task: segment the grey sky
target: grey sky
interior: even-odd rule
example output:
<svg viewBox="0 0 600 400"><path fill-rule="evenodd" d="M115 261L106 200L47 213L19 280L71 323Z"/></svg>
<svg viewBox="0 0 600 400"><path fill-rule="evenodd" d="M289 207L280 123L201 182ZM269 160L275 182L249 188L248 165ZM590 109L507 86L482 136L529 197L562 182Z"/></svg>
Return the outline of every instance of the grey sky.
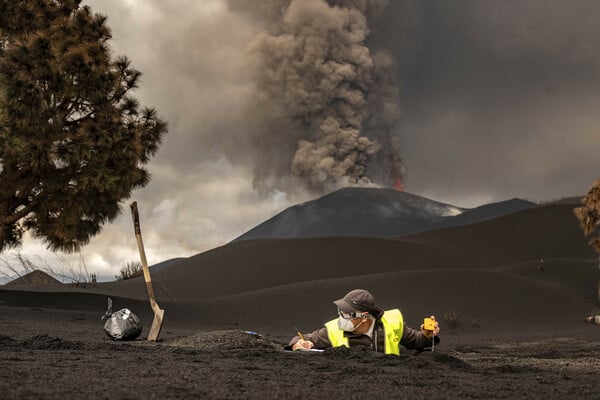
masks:
<svg viewBox="0 0 600 400"><path fill-rule="evenodd" d="M589 0L472 1L392 0L384 11L373 18L367 43L373 53L384 49L393 56L396 66L395 82L399 85L401 116L393 136L407 169L406 191L464 207L515 197L541 201L583 193L600 172L600 114L597 110L600 103L600 2ZM142 227L150 264L175 256L189 256L223 244L290 205L316 196L293 179L283 154L294 154L283 141L281 154L264 150L248 131L261 128L264 118L257 122L254 106L257 95L256 70L247 49L256 36L267 31L274 15L288 0L259 1L258 13L248 12L258 2L239 0L169 0L85 0L95 11L106 14L113 33L113 54L126 54L144 75L137 96L144 105L155 106L170 128L163 147L149 165L154 178L147 187L134 193L141 211ZM127 204L124 213L82 250L89 269L111 278L125 262L139 259ZM43 245L28 239L22 251L26 254L38 254L52 262L55 257L42 251ZM266 184L260 194L254 187L261 164ZM267 121L269 128L286 126L280 121ZM382 7L386 1L370 2ZM268 117L270 110L259 110Z"/></svg>
<svg viewBox="0 0 600 400"><path fill-rule="evenodd" d="M409 47L396 52L406 61L401 75L403 110L400 132L404 158L408 167L408 190L451 202L472 205L470 198L495 200L510 197L523 197L534 200L544 200L582 193L600 172L600 159L597 155L600 138L600 119L597 109L600 102L600 26L595 22L600 14L600 3L593 1L422 1L417 23Z"/></svg>

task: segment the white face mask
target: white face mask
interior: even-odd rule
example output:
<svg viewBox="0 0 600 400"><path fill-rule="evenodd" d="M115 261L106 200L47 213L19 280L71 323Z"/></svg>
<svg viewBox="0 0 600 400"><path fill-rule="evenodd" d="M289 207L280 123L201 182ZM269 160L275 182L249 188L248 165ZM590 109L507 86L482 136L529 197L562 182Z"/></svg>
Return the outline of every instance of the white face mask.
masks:
<svg viewBox="0 0 600 400"><path fill-rule="evenodd" d="M340 317L338 319L338 326L341 330L349 332L353 332L355 329L354 325L351 320Z"/></svg>

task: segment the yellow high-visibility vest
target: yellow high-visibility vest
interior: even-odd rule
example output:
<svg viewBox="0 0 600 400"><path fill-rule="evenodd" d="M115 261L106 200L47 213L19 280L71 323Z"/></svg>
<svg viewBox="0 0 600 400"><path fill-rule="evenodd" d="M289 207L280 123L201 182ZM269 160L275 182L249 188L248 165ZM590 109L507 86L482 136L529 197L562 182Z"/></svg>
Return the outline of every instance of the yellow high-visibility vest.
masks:
<svg viewBox="0 0 600 400"><path fill-rule="evenodd" d="M385 338L385 354L389 354L400 355L400 342L402 337L404 326L402 313L397 309L385 311L381 319L383 325ZM338 318L337 318L326 323L325 326L327 330L329 340L334 348L342 346L349 347L348 337L344 336L344 331L338 328Z"/></svg>

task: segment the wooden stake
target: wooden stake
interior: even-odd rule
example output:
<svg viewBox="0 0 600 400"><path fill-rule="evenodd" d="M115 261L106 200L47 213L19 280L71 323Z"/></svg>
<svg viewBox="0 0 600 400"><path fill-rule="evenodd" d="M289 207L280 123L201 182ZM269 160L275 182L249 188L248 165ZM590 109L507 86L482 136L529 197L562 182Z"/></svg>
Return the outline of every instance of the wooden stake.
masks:
<svg viewBox="0 0 600 400"><path fill-rule="evenodd" d="M154 313L154 318L148 337L148 341L156 341L160 333L162 326L164 315L164 310L160 309L160 308L156 301L151 280L151 277L145 254L141 231L137 206L137 202L133 202L130 206L132 214L135 234L140 255L147 292L151 307Z"/></svg>

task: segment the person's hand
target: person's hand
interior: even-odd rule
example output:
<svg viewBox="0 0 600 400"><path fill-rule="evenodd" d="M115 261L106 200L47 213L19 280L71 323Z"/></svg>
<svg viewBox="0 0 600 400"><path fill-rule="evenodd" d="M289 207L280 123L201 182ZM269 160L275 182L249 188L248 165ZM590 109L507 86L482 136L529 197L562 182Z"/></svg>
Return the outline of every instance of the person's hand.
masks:
<svg viewBox="0 0 600 400"><path fill-rule="evenodd" d="M421 324L420 328L422 332L426 337L430 339L434 336L438 335L440 330L438 322L436 320L435 316L431 315L430 318L435 321L435 330L428 330L424 329L424 324Z"/></svg>
<svg viewBox="0 0 600 400"><path fill-rule="evenodd" d="M308 340L304 340L300 339L292 346L292 350L310 349L314 347L314 343Z"/></svg>

